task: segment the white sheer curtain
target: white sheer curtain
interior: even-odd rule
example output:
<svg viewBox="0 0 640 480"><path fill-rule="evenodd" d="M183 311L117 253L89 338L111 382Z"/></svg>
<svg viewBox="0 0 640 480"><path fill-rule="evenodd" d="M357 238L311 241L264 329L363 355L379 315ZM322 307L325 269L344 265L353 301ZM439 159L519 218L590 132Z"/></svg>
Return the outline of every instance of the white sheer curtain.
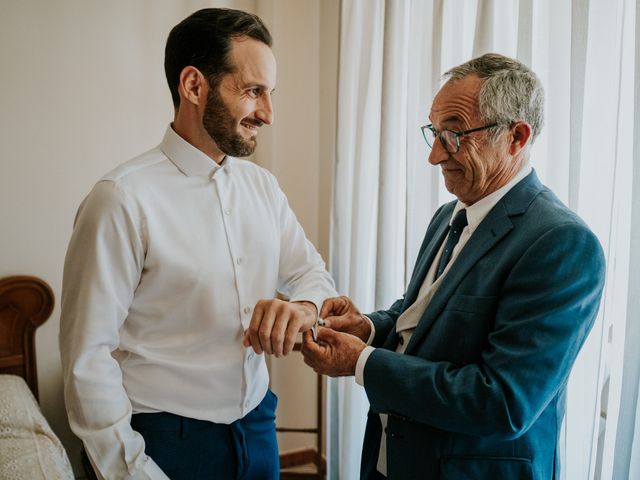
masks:
<svg viewBox="0 0 640 480"><path fill-rule="evenodd" d="M338 291L348 294L364 310L373 310L403 286L402 270L393 260L401 253L405 220L404 209L405 174L403 166L397 168L391 157L402 148L403 131L402 109L406 108L402 102L388 103L390 85L394 85L398 80L393 74L406 69L400 64L392 72L384 62L384 34L386 22L393 22L392 18L385 18L385 3L381 0L364 2L342 2L340 50L336 180L336 198L332 221L330 269L336 281ZM351 377L328 381L328 432L331 437L327 454L329 479L358 478L362 438L368 405L364 391ZM393 56L393 64L402 63L407 48L400 33L393 44L401 54ZM383 116L382 104L392 109L397 121L391 116ZM394 252L390 259L380 254L383 249Z"/></svg>
<svg viewBox="0 0 640 480"><path fill-rule="evenodd" d="M387 306L405 289L427 222L438 205L451 198L444 188L438 171L425 163L428 152L420 136L418 126L426 122L431 100L439 88L441 72L489 50L521 59L539 75L547 91L546 124L532 151L532 162L542 180L590 225L602 242L607 256L607 281L600 315L571 375L568 391L568 407L563 438L565 443L564 474L567 479L614 479L640 478L640 410L638 395L640 379L640 325L640 172L640 135L640 121L633 115L640 103L637 94L640 87L640 0L479 0L342 0L337 152L330 266L340 292L349 295L364 312ZM357 479L366 401L362 389L347 378L329 383L329 479Z"/></svg>

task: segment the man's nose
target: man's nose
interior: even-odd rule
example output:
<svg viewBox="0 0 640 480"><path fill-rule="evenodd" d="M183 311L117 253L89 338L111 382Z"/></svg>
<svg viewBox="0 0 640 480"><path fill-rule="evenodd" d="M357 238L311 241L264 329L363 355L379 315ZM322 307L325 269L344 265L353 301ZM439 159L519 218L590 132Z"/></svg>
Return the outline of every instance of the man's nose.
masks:
<svg viewBox="0 0 640 480"><path fill-rule="evenodd" d="M433 165L437 165L443 161L447 160L450 156L450 155L445 148L440 138L436 137L433 142L433 145L428 156L428 162Z"/></svg>
<svg viewBox="0 0 640 480"><path fill-rule="evenodd" d="M265 124L270 125L273 123L273 107L270 93L265 93L261 98L258 107L256 111L256 118L261 121Z"/></svg>

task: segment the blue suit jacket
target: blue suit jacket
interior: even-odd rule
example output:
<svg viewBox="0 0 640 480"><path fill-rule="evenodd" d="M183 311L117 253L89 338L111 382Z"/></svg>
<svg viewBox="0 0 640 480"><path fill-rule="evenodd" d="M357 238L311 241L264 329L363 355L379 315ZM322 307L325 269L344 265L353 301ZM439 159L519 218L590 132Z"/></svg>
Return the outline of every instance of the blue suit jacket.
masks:
<svg viewBox="0 0 640 480"><path fill-rule="evenodd" d="M394 326L399 315L415 301L428 269L445 235L455 202L446 204L437 211L428 227L407 292L387 310L369 314L376 328L374 348L364 368L364 384L371 406L368 419L362 461L362 478L377 478L376 466L381 433L380 412L389 414L387 430L387 472L390 479L490 480L503 479L553 479L559 475L558 436L565 409L565 388L570 369L596 318L604 281L604 256L598 240L577 215L564 206L532 173L510 190L485 217L457 258L426 309L403 355L395 352L398 340Z"/></svg>

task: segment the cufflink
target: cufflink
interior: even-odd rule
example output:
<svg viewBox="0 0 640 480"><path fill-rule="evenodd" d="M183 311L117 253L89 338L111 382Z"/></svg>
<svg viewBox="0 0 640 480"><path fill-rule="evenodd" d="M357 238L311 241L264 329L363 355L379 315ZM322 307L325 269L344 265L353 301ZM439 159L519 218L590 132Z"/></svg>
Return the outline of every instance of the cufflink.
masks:
<svg viewBox="0 0 640 480"><path fill-rule="evenodd" d="M325 326L326 322L318 316L315 323L311 329L313 339L317 344L317 327L320 326Z"/></svg>

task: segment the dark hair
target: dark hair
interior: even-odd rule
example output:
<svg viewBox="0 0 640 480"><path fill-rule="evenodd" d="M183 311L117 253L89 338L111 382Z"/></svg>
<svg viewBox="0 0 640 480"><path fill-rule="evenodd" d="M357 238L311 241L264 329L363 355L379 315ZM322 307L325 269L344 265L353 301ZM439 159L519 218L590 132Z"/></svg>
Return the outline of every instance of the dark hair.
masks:
<svg viewBox="0 0 640 480"><path fill-rule="evenodd" d="M219 8L208 8L197 11L176 25L169 34L165 50L165 72L175 108L178 108L180 101L178 90L180 72L187 66L193 66L202 72L211 86L216 88L222 76L232 72L234 67L228 57L232 39L245 36L253 38L271 47L272 43L272 38L268 30L260 18L255 15L238 10Z"/></svg>

